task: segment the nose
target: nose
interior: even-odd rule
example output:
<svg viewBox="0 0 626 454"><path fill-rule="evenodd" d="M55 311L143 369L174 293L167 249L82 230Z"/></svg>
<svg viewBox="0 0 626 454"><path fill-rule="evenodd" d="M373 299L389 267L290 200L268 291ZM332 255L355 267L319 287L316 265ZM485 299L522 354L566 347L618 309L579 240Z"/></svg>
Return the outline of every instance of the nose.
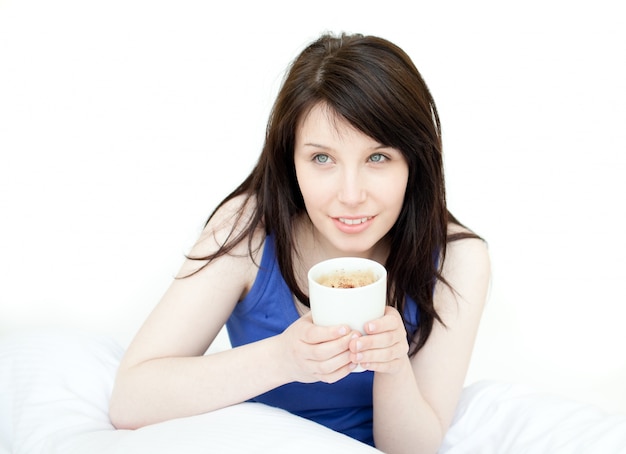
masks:
<svg viewBox="0 0 626 454"><path fill-rule="evenodd" d="M355 206L364 202L367 196L366 183L363 175L359 171L353 170L346 170L341 173L341 179L338 192L338 200L343 204L349 206Z"/></svg>

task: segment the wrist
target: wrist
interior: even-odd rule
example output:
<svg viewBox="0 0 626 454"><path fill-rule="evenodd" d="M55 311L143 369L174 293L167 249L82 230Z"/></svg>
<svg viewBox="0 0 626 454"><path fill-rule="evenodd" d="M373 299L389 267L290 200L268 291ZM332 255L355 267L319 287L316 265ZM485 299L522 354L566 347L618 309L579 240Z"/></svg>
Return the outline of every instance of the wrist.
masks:
<svg viewBox="0 0 626 454"><path fill-rule="evenodd" d="M272 365L267 369L271 369L273 374L277 379L279 384L277 386L297 381L297 375L294 366L295 362L292 357L292 351L290 343L290 339L286 336L285 332L264 340L268 343L266 351L267 361Z"/></svg>
<svg viewBox="0 0 626 454"><path fill-rule="evenodd" d="M411 383L415 383L415 376L413 371L412 364L408 356L406 356L397 360L393 367L386 371L375 372L375 380L379 382L383 385L391 388L396 387L405 382Z"/></svg>

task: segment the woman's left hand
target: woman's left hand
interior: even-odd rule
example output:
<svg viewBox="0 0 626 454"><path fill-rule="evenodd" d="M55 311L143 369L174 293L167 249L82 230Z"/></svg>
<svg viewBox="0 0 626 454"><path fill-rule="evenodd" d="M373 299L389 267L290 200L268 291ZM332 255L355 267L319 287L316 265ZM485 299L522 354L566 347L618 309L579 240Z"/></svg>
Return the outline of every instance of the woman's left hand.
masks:
<svg viewBox="0 0 626 454"><path fill-rule="evenodd" d="M357 337L351 340L349 347L351 352L350 356L351 362L360 364L363 368L377 372L393 374L400 370L402 362L407 359L408 347L407 335L402 318L395 308L386 305L384 316L380 318L367 323L365 327L366 335Z"/></svg>

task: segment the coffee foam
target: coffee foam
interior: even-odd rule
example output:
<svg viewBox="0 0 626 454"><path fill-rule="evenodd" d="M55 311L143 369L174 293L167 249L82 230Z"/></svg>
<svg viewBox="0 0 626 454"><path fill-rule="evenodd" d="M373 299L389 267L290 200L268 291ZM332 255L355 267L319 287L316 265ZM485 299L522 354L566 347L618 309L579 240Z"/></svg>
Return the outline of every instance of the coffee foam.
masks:
<svg viewBox="0 0 626 454"><path fill-rule="evenodd" d="M359 270L353 271L339 270L322 276L316 281L320 284L327 287L336 288L353 288L366 286L376 282L377 278L372 270Z"/></svg>

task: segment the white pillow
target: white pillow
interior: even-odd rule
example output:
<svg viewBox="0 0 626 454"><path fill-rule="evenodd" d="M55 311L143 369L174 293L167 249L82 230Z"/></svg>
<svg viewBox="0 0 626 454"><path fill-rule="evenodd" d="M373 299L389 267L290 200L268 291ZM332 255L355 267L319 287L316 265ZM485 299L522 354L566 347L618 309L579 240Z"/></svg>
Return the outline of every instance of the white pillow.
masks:
<svg viewBox="0 0 626 454"><path fill-rule="evenodd" d="M345 452L354 453L380 452L373 448L313 422L261 404L245 403L202 415L163 422L134 431L115 430L108 419L108 404L115 374L124 350L110 338L88 334L66 333L42 333L33 335L0 338L0 453L29 454L55 454L174 453L189 454L213 452L238 454L242 452L303 453ZM606 413L594 407L518 385L483 381L466 388L462 394L455 418L440 450L440 454L507 453L573 452L594 454L623 452L626 445L626 415Z"/></svg>
<svg viewBox="0 0 626 454"><path fill-rule="evenodd" d="M440 453L453 454L505 454L551 453L566 454L626 453L626 414L609 414L597 407L524 385L483 380L464 389L454 419L440 449Z"/></svg>
<svg viewBox="0 0 626 454"><path fill-rule="evenodd" d="M313 422L261 404L245 403L202 415L174 420L145 427L135 431L115 430L108 419L108 404L116 370L123 353L123 349L108 337L85 334L48 332L34 335L6 337L0 341L0 389L3 393L0 399L0 446L15 454L45 454L178 453L204 453L208 452L231 453L252 452L319 453L324 451L359 452L380 452L369 446Z"/></svg>
<svg viewBox="0 0 626 454"><path fill-rule="evenodd" d="M0 343L0 363L2 370L0 377L0 387L9 391L0 402L0 414L3 422L1 431L3 442L13 446L13 453L38 453L47 445L52 434L58 437L68 437L76 433L98 430L108 430L112 428L108 416L108 402L115 374L123 350L113 341L105 337L88 334L46 332L37 334L16 335L3 339Z"/></svg>

